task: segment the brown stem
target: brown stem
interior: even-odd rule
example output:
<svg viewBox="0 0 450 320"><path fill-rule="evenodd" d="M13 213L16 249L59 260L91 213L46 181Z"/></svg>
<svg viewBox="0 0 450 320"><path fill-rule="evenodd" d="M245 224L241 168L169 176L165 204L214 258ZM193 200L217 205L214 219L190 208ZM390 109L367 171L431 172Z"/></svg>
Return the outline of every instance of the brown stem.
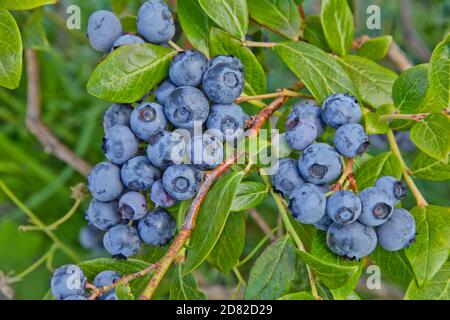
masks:
<svg viewBox="0 0 450 320"><path fill-rule="evenodd" d="M29 130L39 141L44 147L46 152L53 154L62 161L66 163L78 172L84 176L88 175L92 168L91 165L84 160L57 139L54 135L41 120L41 97L40 74L39 65L36 52L32 49L28 49L26 52L27 61L28 63L27 67L28 81L27 104L26 125Z"/></svg>
<svg viewBox="0 0 450 320"><path fill-rule="evenodd" d="M401 114L396 113L392 114L384 115L380 116L380 119L385 120L392 120L396 119L401 120L407 120L420 121L427 117L430 113L409 114Z"/></svg>
<svg viewBox="0 0 450 320"><path fill-rule="evenodd" d="M340 178L337 183L333 186L332 191L333 192L335 192L341 189L345 181L348 180L350 183L353 191L357 193L358 191L357 185L353 175L353 158L349 158L347 162L346 166Z"/></svg>

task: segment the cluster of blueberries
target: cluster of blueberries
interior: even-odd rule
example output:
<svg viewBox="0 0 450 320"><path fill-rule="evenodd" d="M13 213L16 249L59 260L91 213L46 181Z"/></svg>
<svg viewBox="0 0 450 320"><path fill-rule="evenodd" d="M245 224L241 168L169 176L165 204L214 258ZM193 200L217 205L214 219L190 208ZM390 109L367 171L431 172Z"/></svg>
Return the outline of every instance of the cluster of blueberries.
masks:
<svg viewBox="0 0 450 320"><path fill-rule="evenodd" d="M409 246L415 239L415 220L407 210L393 207L405 197L405 185L393 177L385 176L378 179L373 187L369 187L358 194L345 190L331 192L330 184L336 181L341 175L343 171L342 157L353 158L363 154L369 145L368 138L363 127L358 123L361 119L361 110L356 99L348 94L336 94L327 98L321 108L308 101L295 105L286 122L286 140L291 148L302 151L299 159L287 158L281 159L278 164L278 172L272 176L272 182L276 189L289 199L290 208L294 217L303 224L310 224L327 233L327 244L335 254L351 259L359 259L370 254L376 247L377 243L387 251L397 251ZM326 125L336 129L334 140L334 148L326 143L314 143L314 141L324 133Z"/></svg>

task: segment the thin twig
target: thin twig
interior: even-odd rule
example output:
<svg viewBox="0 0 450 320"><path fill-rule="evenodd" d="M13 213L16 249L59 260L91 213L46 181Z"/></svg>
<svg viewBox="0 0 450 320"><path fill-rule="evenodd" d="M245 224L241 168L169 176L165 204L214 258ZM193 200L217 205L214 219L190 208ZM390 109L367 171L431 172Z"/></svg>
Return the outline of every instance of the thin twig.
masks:
<svg viewBox="0 0 450 320"><path fill-rule="evenodd" d="M175 43L176 42L170 41L168 42L169 46L170 46L178 52L180 52L185 51L180 47Z"/></svg>
<svg viewBox="0 0 450 320"><path fill-rule="evenodd" d="M336 184L332 187L332 192L335 192L342 189L344 182L348 180L349 181L353 191L357 193L358 189L355 181L353 175L353 158L349 158L347 161L345 168L340 178Z"/></svg>
<svg viewBox="0 0 450 320"><path fill-rule="evenodd" d="M81 158L69 148L59 141L43 122L41 120L41 97L40 74L39 66L36 51L32 49L28 49L26 52L28 67L27 65L28 81L27 104L26 125L29 130L45 148L46 152L53 154L62 161L66 163L78 172L84 176L88 175L92 169L91 165Z"/></svg>
<svg viewBox="0 0 450 320"><path fill-rule="evenodd" d="M254 41L244 40L243 42L242 40L242 45L248 47L255 47L272 48L274 47L278 44L274 42L258 42Z"/></svg>
<svg viewBox="0 0 450 320"><path fill-rule="evenodd" d="M265 220L264 220L256 209L253 208L249 210L250 215L255 222L256 222L259 227L263 232L266 236L270 236L270 238L272 241L276 239L276 238L273 234L270 227Z"/></svg>
<svg viewBox="0 0 450 320"><path fill-rule="evenodd" d="M430 113L409 114L403 114L395 113L393 114L381 115L380 118L382 120L396 120L394 119L401 120L405 120L420 121L430 115Z"/></svg>
<svg viewBox="0 0 450 320"><path fill-rule="evenodd" d="M310 98L310 96L302 93L286 89L283 89L277 92L253 96L243 96L239 97L236 101L237 104L244 102L256 100L271 99L279 97L287 96L290 97L297 97Z"/></svg>

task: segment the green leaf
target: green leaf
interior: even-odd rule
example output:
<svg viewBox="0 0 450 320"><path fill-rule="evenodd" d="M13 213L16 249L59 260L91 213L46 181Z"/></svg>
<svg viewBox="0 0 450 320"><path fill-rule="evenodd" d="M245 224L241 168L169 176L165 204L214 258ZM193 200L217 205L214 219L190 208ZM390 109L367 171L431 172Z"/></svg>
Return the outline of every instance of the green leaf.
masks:
<svg viewBox="0 0 450 320"><path fill-rule="evenodd" d="M92 281L95 276L99 273L103 271L110 270L115 271L122 275L132 274L142 270L148 267L150 265L148 263L138 260L133 259L123 260L119 260L104 258L100 258L94 260L86 261L79 264L89 281ZM130 288L133 296L138 297L142 293L146 286L150 278L150 275L134 280L130 283Z"/></svg>
<svg viewBox="0 0 450 320"><path fill-rule="evenodd" d="M310 44L303 42L288 42L286 43L279 43L275 48L276 52L293 72L300 78L319 103L323 102L328 96L334 93L346 92L356 96L356 90L350 78L340 64L330 57L322 50Z"/></svg>
<svg viewBox="0 0 450 320"><path fill-rule="evenodd" d="M0 85L9 89L14 89L18 87L20 82L22 71L22 53L23 49L20 31L14 18L7 10L0 10Z"/></svg>
<svg viewBox="0 0 450 320"><path fill-rule="evenodd" d="M266 93L266 78L264 70L252 52L247 48L243 47L239 41L234 39L227 33L215 28L212 28L210 36L210 50L211 56L219 55L220 54L233 55L240 59L244 65L245 71L244 75L245 81L244 93L248 95L254 95Z"/></svg>
<svg viewBox="0 0 450 320"><path fill-rule="evenodd" d="M206 14L221 28L240 40L244 40L247 33L248 25L248 10L246 0L198 0L200 5Z"/></svg>
<svg viewBox="0 0 450 320"><path fill-rule="evenodd" d="M243 213L234 213L229 216L224 229L214 248L209 255L210 262L214 265L223 273L229 273L239 260L244 248L245 242L245 221Z"/></svg>
<svg viewBox="0 0 450 320"><path fill-rule="evenodd" d="M121 300L135 300L130 288L128 285L124 285L120 284L122 285L118 285L115 289L116 294L120 301Z"/></svg>
<svg viewBox="0 0 450 320"><path fill-rule="evenodd" d="M361 57L348 55L350 56L345 56L338 60L346 70L358 90L363 102L375 108L377 108L385 104L392 104L392 87L397 77L396 73L386 68L371 60Z"/></svg>
<svg viewBox="0 0 450 320"><path fill-rule="evenodd" d="M40 50L50 50L50 49L42 19L42 10L34 10L32 14L28 17L22 29L22 35L24 40L25 48Z"/></svg>
<svg viewBox="0 0 450 320"><path fill-rule="evenodd" d="M330 289L330 292L335 300L350 300L355 299L355 292L353 291L358 283L360 279L361 275L363 271L363 267L362 262L359 266L358 272L355 273L345 285L339 288L335 289Z"/></svg>
<svg viewBox="0 0 450 320"><path fill-rule="evenodd" d="M450 163L444 164L438 160L427 155L427 154L420 152L413 163L411 168L413 176L417 178L434 181L444 181L450 179Z"/></svg>
<svg viewBox="0 0 450 320"><path fill-rule="evenodd" d="M416 242L410 246L406 251L406 255L410 262L418 283L419 287L427 284L439 270L447 260L450 247L450 224L449 220L450 212L450 208L435 206L427 206L423 208L416 207L409 212L414 216L416 223Z"/></svg>
<svg viewBox="0 0 450 320"><path fill-rule="evenodd" d="M376 156L364 163L361 168L356 171L355 176L358 186L360 190L364 190L366 188L374 186L377 179L382 176L393 176L397 178L401 178L401 165L398 159L395 155L390 152L385 152Z"/></svg>
<svg viewBox="0 0 450 320"><path fill-rule="evenodd" d="M392 36L381 36L379 37L372 38L362 44L362 46L358 49L357 54L358 55L374 61L379 61L385 57L391 45L392 41Z"/></svg>
<svg viewBox="0 0 450 320"><path fill-rule="evenodd" d="M450 35L448 35L446 39L437 46L433 52L430 62L431 67L429 72L430 88L431 91L435 97L439 105L441 105L442 109L446 108L450 108Z"/></svg>
<svg viewBox="0 0 450 320"><path fill-rule="evenodd" d="M49 4L54 4L58 1L56 0L0 0L0 9L15 10L27 10L35 8L41 6ZM3 20L1 19L0 19L1 22Z"/></svg>
<svg viewBox="0 0 450 320"><path fill-rule="evenodd" d="M411 282L406 292L405 299L410 300L450 300L449 285L450 287L450 262L446 262L443 266L436 274L427 286L420 289L414 281Z"/></svg>
<svg viewBox="0 0 450 320"><path fill-rule="evenodd" d="M197 281L194 276L190 273L183 276L180 271L176 277L174 278L170 288L170 292L169 299L172 300L205 300L206 298L205 294L200 291ZM181 267L178 268L181 269Z"/></svg>
<svg viewBox="0 0 450 320"><path fill-rule="evenodd" d="M344 286L354 279L355 274L359 273L361 268L362 262L351 261L340 258L329 250L326 243L326 234L323 232L317 232L312 245L311 253L303 251L297 250L297 252L303 260L328 288L332 289L336 289Z"/></svg>
<svg viewBox="0 0 450 320"><path fill-rule="evenodd" d="M88 92L92 95L103 100L120 103L131 103L139 100L167 76L167 72L171 59L176 55L176 51L151 44L139 44L130 46L123 46L115 50L111 53L96 67L91 76L87 85Z"/></svg>
<svg viewBox="0 0 450 320"><path fill-rule="evenodd" d="M120 15L127 9L128 1L129 0L111 0L111 4L113 12L117 15L119 16Z"/></svg>
<svg viewBox="0 0 450 320"><path fill-rule="evenodd" d="M405 254L405 250L393 252L386 251L379 246L378 245L374 252L370 256L379 267L383 276L392 281L406 288L410 282L414 279L414 276L411 265Z"/></svg>
<svg viewBox="0 0 450 320"><path fill-rule="evenodd" d="M304 291L300 291L302 292L291 293L283 296L277 299L278 300L317 300L309 293Z"/></svg>
<svg viewBox="0 0 450 320"><path fill-rule="evenodd" d="M365 125L366 133L370 135L375 134L384 134L388 132L389 128L389 124L386 120L380 119L380 115L374 112L370 112L366 114L365 121Z"/></svg>
<svg viewBox="0 0 450 320"><path fill-rule="evenodd" d="M263 253L259 256L251 270L244 296L246 300L270 300L275 299L287 293L291 286L296 274L297 259L293 242L289 236L284 236L273 243L266 248Z"/></svg>
<svg viewBox="0 0 450 320"><path fill-rule="evenodd" d="M418 65L401 73L395 82L392 90L394 103L399 109L401 113L411 114L420 112L422 104L426 98L429 84L428 81L428 65Z"/></svg>
<svg viewBox="0 0 450 320"><path fill-rule="evenodd" d="M128 33L133 33L137 34L138 33L137 28L137 18L138 17L129 15L121 18L120 19L122 26L124 31Z"/></svg>
<svg viewBox="0 0 450 320"><path fill-rule="evenodd" d="M236 196L233 202L231 211L235 212L244 211L257 206L263 201L267 194L267 189L265 185L260 183L254 182L244 182L239 185Z"/></svg>
<svg viewBox="0 0 450 320"><path fill-rule="evenodd" d="M260 24L284 36L293 40L298 40L301 29L301 18L296 4L291 0L247 0L247 2L251 18Z"/></svg>
<svg viewBox="0 0 450 320"><path fill-rule="evenodd" d="M321 22L320 16L309 16L305 21L305 27L303 32L303 36L306 41L314 46L318 47L324 51L329 51L330 49L326 40Z"/></svg>
<svg viewBox="0 0 450 320"><path fill-rule="evenodd" d="M231 173L217 181L208 193L201 207L197 217L196 226L190 238L189 247L187 254L187 259L184 265L183 275L189 273L198 267L207 257L211 252L216 244L224 228L230 212L232 203L239 185L244 175L242 171Z"/></svg>
<svg viewBox="0 0 450 320"><path fill-rule="evenodd" d="M450 149L450 120L445 114L432 114L427 117L413 126L410 133L411 139L420 150L432 157L446 164L448 163L448 156Z"/></svg>
<svg viewBox="0 0 450 320"><path fill-rule="evenodd" d="M209 35L212 23L211 21L200 6L198 0L184 0L177 2L177 13L183 32L193 46L195 48L199 50L209 57Z"/></svg>
<svg viewBox="0 0 450 320"><path fill-rule="evenodd" d="M323 0L321 10L321 20L325 36L332 51L340 55L344 55L347 54L351 47L354 38L355 30L352 13L346 0Z"/></svg>
<svg viewBox="0 0 450 320"><path fill-rule="evenodd" d="M297 234L300 238L306 250L309 250L311 247L316 234L317 230L313 225L308 225L300 223L300 222L291 215L289 215L289 218L290 222L293 226Z"/></svg>

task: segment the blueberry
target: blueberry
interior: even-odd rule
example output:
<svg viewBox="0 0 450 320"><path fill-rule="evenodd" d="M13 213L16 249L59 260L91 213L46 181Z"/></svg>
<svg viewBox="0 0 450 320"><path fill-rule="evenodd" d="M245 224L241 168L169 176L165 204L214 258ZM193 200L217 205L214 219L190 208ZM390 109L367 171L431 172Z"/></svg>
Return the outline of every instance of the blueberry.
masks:
<svg viewBox="0 0 450 320"><path fill-rule="evenodd" d="M104 233L100 230L92 225L86 225L80 230L79 237L79 241L82 247L89 250L99 250L103 249L103 246L102 241Z"/></svg>
<svg viewBox="0 0 450 320"><path fill-rule="evenodd" d="M340 256L350 259L359 259L368 255L376 248L377 242L377 236L375 230L371 227L366 226L356 221L356 222L346 225L333 223L329 228L327 234L327 244L331 251Z"/></svg>
<svg viewBox="0 0 450 320"><path fill-rule="evenodd" d="M325 195L316 185L306 183L296 187L292 192L290 196L290 208L294 217L300 222L304 224L313 224L318 222L322 219L325 214L326 210L326 199Z"/></svg>
<svg viewBox="0 0 450 320"><path fill-rule="evenodd" d="M327 203L327 215L336 223L346 225L355 222L361 214L362 206L360 199L354 193L345 190L341 190L336 192L329 197Z"/></svg>
<svg viewBox="0 0 450 320"><path fill-rule="evenodd" d="M165 43L171 40L175 34L175 26L172 15L168 6L166 3L160 0L148 0L139 9L137 17L137 27L140 34L149 42L160 44Z"/></svg>
<svg viewBox="0 0 450 320"><path fill-rule="evenodd" d="M209 170L214 168L218 165L223 162L224 156L224 151L222 143L219 138L213 135L206 133L202 135L194 136L189 142L187 146L187 153L189 157L191 164L195 165L198 169L203 170Z"/></svg>
<svg viewBox="0 0 450 320"><path fill-rule="evenodd" d="M326 124L334 128L337 128L345 124L352 123L359 123L361 119L361 111L360 107L356 98L346 93L344 94L335 94L329 97L324 101L323 106L322 118Z"/></svg>
<svg viewBox="0 0 450 320"><path fill-rule="evenodd" d="M121 216L118 210L118 205L117 201L106 202L102 202L94 199L91 202L86 212L86 220L91 224L100 230L105 231L121 222Z"/></svg>
<svg viewBox="0 0 450 320"><path fill-rule="evenodd" d="M179 87L172 91L167 98L164 110L168 120L175 126L178 128L193 129L195 124L203 124L209 116L209 103L202 91L193 87L188 87Z"/></svg>
<svg viewBox="0 0 450 320"><path fill-rule="evenodd" d="M166 169L163 175L163 182L164 188L169 195L173 198L180 201L190 199L194 197L197 193L199 189L201 180L201 176L199 171L194 167L190 165L180 164L182 165L173 165Z"/></svg>
<svg viewBox="0 0 450 320"><path fill-rule="evenodd" d="M416 146L412 141L410 137L410 132L408 131L399 131L395 132L395 137L398 144L400 150L406 153L409 153L417 151L417 147Z"/></svg>
<svg viewBox="0 0 450 320"><path fill-rule="evenodd" d="M231 142L238 140L243 137L244 133L244 126L248 119L249 121L249 116L245 113L239 105L233 103L231 104L217 104L212 106L209 116L206 123L207 128L214 131L223 136L226 141Z"/></svg>
<svg viewBox="0 0 450 320"><path fill-rule="evenodd" d="M90 191L94 198L100 201L111 201L119 197L123 190L123 186L120 177L120 168L113 164L106 162L102 162L96 165L88 177L88 187Z"/></svg>
<svg viewBox="0 0 450 320"><path fill-rule="evenodd" d="M170 80L177 86L190 86L195 87L201 84L202 79L204 74L208 67L209 62L205 55L200 52L196 50L181 51L172 61L170 66L169 73Z"/></svg>
<svg viewBox="0 0 450 320"><path fill-rule="evenodd" d="M297 160L290 158L284 158L279 161L278 165L278 169L276 174L272 175L271 179L272 183L276 190L282 193L286 197L288 197L296 187L306 183L301 177L298 170L297 164Z"/></svg>
<svg viewBox="0 0 450 320"><path fill-rule="evenodd" d="M176 230L176 223L172 216L165 211L160 209L148 213L143 219L139 221L138 228L139 234L143 242L147 244L157 246L161 246L166 244L172 240Z"/></svg>
<svg viewBox="0 0 450 320"><path fill-rule="evenodd" d="M244 75L242 71L237 69L232 65L225 63L218 63L211 67L205 72L202 83L204 92L210 100L216 103L223 104L229 104L234 102L241 94L244 88Z"/></svg>
<svg viewBox="0 0 450 320"><path fill-rule="evenodd" d="M378 187L371 187L362 191L359 195L362 205L362 211L360 216L359 221L368 226L378 226L386 222L391 216L393 211L394 203L390 195L384 190Z"/></svg>
<svg viewBox="0 0 450 320"><path fill-rule="evenodd" d="M130 125L132 130L137 137L142 140L147 141L154 135L161 131L167 129L168 123L162 106L156 103L143 103L132 112L130 120Z"/></svg>
<svg viewBox="0 0 450 320"><path fill-rule="evenodd" d="M120 198L119 205L119 211L121 214L123 219L128 220L139 220L143 218L146 214L148 208L146 199L142 194L137 192L132 191L126 193Z"/></svg>
<svg viewBox="0 0 450 320"><path fill-rule="evenodd" d="M124 164L128 160L136 156L138 152L139 144L137 139L129 127L120 125L116 125L108 130L105 136L103 143L103 149L108 160L115 164L120 165Z"/></svg>
<svg viewBox="0 0 450 320"><path fill-rule="evenodd" d="M74 295L84 295L85 291L84 289L87 279L82 270L78 266L69 264L71 265L65 265L55 270L52 275L50 283L51 289L53 295L56 299L61 300Z"/></svg>
<svg viewBox="0 0 450 320"><path fill-rule="evenodd" d="M136 255L140 249L140 241L137 230L133 227L129 225L120 224L113 227L106 232L104 237L103 242L105 248L111 255L116 256L128 258L128 257Z"/></svg>
<svg viewBox="0 0 450 320"><path fill-rule="evenodd" d="M158 87L158 89L157 89L155 94L157 99L160 104L165 105L166 102L168 97L177 87L169 80L164 80Z"/></svg>
<svg viewBox="0 0 450 320"><path fill-rule="evenodd" d="M322 231L327 231L329 227L333 224L333 220L326 214L322 217L322 219L315 223L314 226L318 229Z"/></svg>
<svg viewBox="0 0 450 320"><path fill-rule="evenodd" d="M332 183L342 174L342 164L340 155L329 145L322 143L317 143L311 145L305 149L300 157L298 165L300 173L307 182L319 185Z"/></svg>
<svg viewBox="0 0 450 320"><path fill-rule="evenodd" d="M378 237L378 242L382 248L388 251L397 251L409 247L411 243L415 241L416 230L415 221L412 215L408 211L404 209L400 209L396 208L388 221L382 225L376 228L376 232Z"/></svg>
<svg viewBox="0 0 450 320"><path fill-rule="evenodd" d="M146 42L141 38L138 36L131 34L126 34L124 35L123 35L114 42L113 47L113 48L117 48L125 45L142 44Z"/></svg>
<svg viewBox="0 0 450 320"><path fill-rule="evenodd" d="M342 126L337 129L334 138L334 142L337 150L340 154L349 158L353 158L357 156L362 155L367 149L369 145L369 140L366 134L364 129L361 125L352 123L353 124L346 124Z"/></svg>
<svg viewBox="0 0 450 320"><path fill-rule="evenodd" d="M69 296L63 299L63 300L67 300L67 301L71 300L75 301L80 300L87 300L89 299L84 296L80 295L73 295Z"/></svg>
<svg viewBox="0 0 450 320"><path fill-rule="evenodd" d="M121 279L121 275L117 272L108 270L107 271L103 271L96 275L93 281L93 284L98 288L100 288L112 285ZM119 300L115 292L115 289L111 289L106 292L101 296L98 298L101 300Z"/></svg>
<svg viewBox="0 0 450 320"><path fill-rule="evenodd" d="M310 145L316 140L317 136L317 128L312 121L307 119L303 120L298 116L291 116L286 123L286 136L287 142L292 149L299 150L303 150Z"/></svg>
<svg viewBox="0 0 450 320"><path fill-rule="evenodd" d="M241 61L237 57L230 55L218 55L213 58L210 63L210 67L212 67L218 64L224 63L234 68L243 73L244 71L244 67Z"/></svg>
<svg viewBox="0 0 450 320"><path fill-rule="evenodd" d="M398 180L394 177L389 176L385 176L380 178L376 181L375 186L380 188L386 191L390 196L394 204L394 205L399 203L399 202L405 198L406 194L406 188L405 184L401 181Z"/></svg>
<svg viewBox="0 0 450 320"><path fill-rule="evenodd" d="M147 156L149 160L154 166L164 169L174 163L178 164L182 161L185 154L186 144L183 136L175 132L164 131L159 134L151 138L147 150Z"/></svg>
<svg viewBox="0 0 450 320"><path fill-rule="evenodd" d="M133 110L132 105L122 104L114 104L104 112L103 123L105 133L111 128L117 125L130 126L130 117Z"/></svg>
<svg viewBox="0 0 450 320"><path fill-rule="evenodd" d="M120 38L123 32L122 26L120 21L117 16L113 13L109 11L104 10L100 10L93 13L89 18L87 30L87 34L90 43L93 48L98 51L103 52L108 52L112 48L115 41Z"/></svg>
<svg viewBox="0 0 450 320"><path fill-rule="evenodd" d="M146 191L150 189L155 180L159 179L161 175L160 169L156 167L151 164L146 156L137 156L127 161L121 169L121 178L124 185L129 189L133 191Z"/></svg>
<svg viewBox="0 0 450 320"><path fill-rule="evenodd" d="M287 119L287 123L294 122L299 122L299 120L305 121L309 120L314 124L317 130L317 137L322 136L325 131L326 125L322 119L322 109L313 102L314 101L306 100L295 104L293 107L292 111L289 115Z"/></svg>
<svg viewBox="0 0 450 320"><path fill-rule="evenodd" d="M176 202L176 200L174 199L165 191L162 180L158 180L153 183L151 190L150 197L150 198L154 204L158 207L168 208L169 207L173 206Z"/></svg>

